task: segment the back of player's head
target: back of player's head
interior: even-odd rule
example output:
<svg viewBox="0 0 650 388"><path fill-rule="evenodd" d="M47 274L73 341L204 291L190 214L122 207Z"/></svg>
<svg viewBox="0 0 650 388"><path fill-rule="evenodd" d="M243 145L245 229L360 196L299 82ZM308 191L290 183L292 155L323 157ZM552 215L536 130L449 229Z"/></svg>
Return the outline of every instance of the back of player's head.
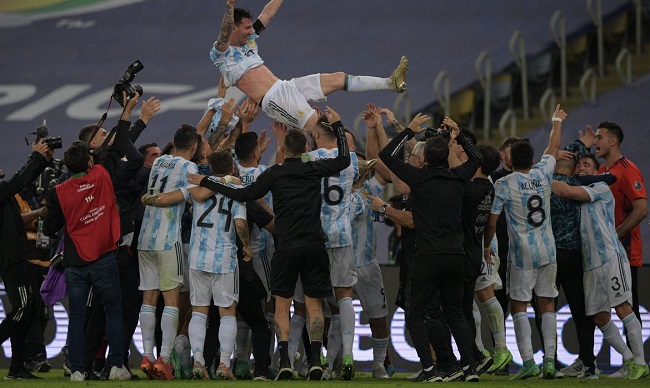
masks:
<svg viewBox="0 0 650 388"><path fill-rule="evenodd" d="M244 161L248 160L253 157L258 146L258 137L257 133L253 132L245 132L238 136L235 142L235 153L238 159Z"/></svg>
<svg viewBox="0 0 650 388"><path fill-rule="evenodd" d="M478 145L477 148L482 156L482 160L480 166L483 174L490 175L493 171L497 169L500 163L499 152L494 147L487 145Z"/></svg>
<svg viewBox="0 0 650 388"><path fill-rule="evenodd" d="M196 128L190 125L186 124L182 124L175 133L173 142L175 149L180 150L186 151L191 149L193 145L197 144L198 140L197 137Z"/></svg>
<svg viewBox="0 0 650 388"><path fill-rule="evenodd" d="M212 153L209 158L210 167L213 174L218 175L226 175L232 173L233 167L233 159L231 151L228 149L221 149Z"/></svg>
<svg viewBox="0 0 650 388"><path fill-rule="evenodd" d="M511 145L511 154L512 164L513 168L519 170L531 168L533 164L534 154L534 149L532 145L529 140L525 139L523 140L519 140L515 142Z"/></svg>
<svg viewBox="0 0 650 388"><path fill-rule="evenodd" d="M449 155L449 146L448 140L441 137L431 137L426 140L424 151L424 157L428 165L433 166L440 166L445 164Z"/></svg>
<svg viewBox="0 0 650 388"><path fill-rule="evenodd" d="M608 133L617 138L619 146L622 143L624 138L624 134L622 128L617 124L613 122L608 121L604 121L599 124L597 128L604 128L608 130Z"/></svg>
<svg viewBox="0 0 650 388"><path fill-rule="evenodd" d="M509 147L510 147L516 142L520 140L520 138L515 136L511 137L509 137L503 140L501 144L500 143L499 151L504 151Z"/></svg>
<svg viewBox="0 0 650 388"><path fill-rule="evenodd" d="M77 140L70 144L70 145L64 153L64 163L70 172L75 174L88 171L88 163L91 157L90 152L90 148L87 142Z"/></svg>
<svg viewBox="0 0 650 388"><path fill-rule="evenodd" d="M284 143L285 152L295 155L303 153L305 151L307 143L307 139L305 134L302 130L293 128L286 131Z"/></svg>
<svg viewBox="0 0 650 388"><path fill-rule="evenodd" d="M242 19L248 19L252 20L253 17L251 11L245 9L239 8L234 8L233 18L234 22L235 25L239 25L241 23Z"/></svg>
<svg viewBox="0 0 650 388"><path fill-rule="evenodd" d="M79 133L78 140L88 143L92 140L92 136L96 128L96 124L92 124L85 126L81 129Z"/></svg>
<svg viewBox="0 0 650 388"><path fill-rule="evenodd" d="M321 116L317 121L316 128L320 136L324 140L336 140L336 136L329 122L325 116Z"/></svg>

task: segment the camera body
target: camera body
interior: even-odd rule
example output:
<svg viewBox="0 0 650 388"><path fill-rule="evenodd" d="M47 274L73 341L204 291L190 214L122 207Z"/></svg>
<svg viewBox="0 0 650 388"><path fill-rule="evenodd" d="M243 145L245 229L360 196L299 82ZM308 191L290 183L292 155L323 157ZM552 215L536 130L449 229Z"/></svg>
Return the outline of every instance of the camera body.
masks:
<svg viewBox="0 0 650 388"><path fill-rule="evenodd" d="M141 97L143 93L143 88L139 85L132 85L131 83L138 72L145 68L144 66L138 59L129 66L120 80L115 84L113 93L111 97L123 107L123 92L126 92L127 98L132 98L136 96L136 91Z"/></svg>
<svg viewBox="0 0 650 388"><path fill-rule="evenodd" d="M451 134L449 130L449 129L445 127L441 127L437 128L427 127L424 133L425 139L436 137L442 138L449 142Z"/></svg>
<svg viewBox="0 0 650 388"><path fill-rule="evenodd" d="M51 150L60 149L62 148L62 142L61 137L49 137L49 131L46 125L42 125L36 128L36 142L43 138L45 142Z"/></svg>

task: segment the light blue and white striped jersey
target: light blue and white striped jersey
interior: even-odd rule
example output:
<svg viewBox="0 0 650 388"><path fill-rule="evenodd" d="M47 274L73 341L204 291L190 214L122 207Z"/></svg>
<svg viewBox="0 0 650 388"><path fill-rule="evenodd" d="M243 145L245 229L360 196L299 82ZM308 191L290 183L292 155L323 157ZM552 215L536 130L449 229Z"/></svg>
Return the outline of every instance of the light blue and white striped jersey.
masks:
<svg viewBox="0 0 650 388"><path fill-rule="evenodd" d="M246 209L245 205L221 194L216 194L204 202L195 201L193 207L193 226L190 240L189 263L191 269L212 273L229 273L234 272L237 266L237 255L235 219L241 219L246 220Z"/></svg>
<svg viewBox="0 0 650 388"><path fill-rule="evenodd" d="M555 160L553 156L545 154L539 163L533 166L526 175L516 171L496 181L494 185L495 191L495 198L491 209L491 214L500 214L505 208L509 245L508 262L513 262L516 269L533 269L554 262L556 258L555 244L550 221L550 200L552 185L552 177L555 166Z"/></svg>
<svg viewBox="0 0 650 388"><path fill-rule="evenodd" d="M210 58L220 71L224 78L225 85L228 87L235 85L238 80L248 71L253 68L260 66L264 63L258 53L258 47L256 43L258 36L255 32L244 46L229 46L226 52L222 53L216 50L213 45L210 51Z"/></svg>
<svg viewBox="0 0 650 388"><path fill-rule="evenodd" d="M250 240L252 253L253 257L258 258L262 256L267 256L267 247L270 239L272 239L271 233L264 229L261 230L257 225L253 224L250 230ZM238 164L239 173L242 184L245 187L253 183L261 173L267 169L268 167L264 165L260 165L257 167L244 167ZM272 210L272 195L270 191L263 197L266 203Z"/></svg>
<svg viewBox="0 0 650 388"><path fill-rule="evenodd" d="M379 197L383 195L384 187L377 180L374 176L372 178L365 181L361 189L361 195L363 208L361 214L358 213L359 209L354 209L354 214L352 231L353 247L355 258L355 264L357 267L366 266L376 259L376 241L375 224L373 220L373 213L371 207L372 202L368 195ZM356 207L356 203L353 203L354 207Z"/></svg>
<svg viewBox="0 0 650 388"><path fill-rule="evenodd" d="M176 242L181 242L181 220L185 205L184 200L168 207L145 206L138 244L138 250L171 250ZM183 158L170 155L162 155L154 161L149 178L147 194L169 193L180 189L184 193L185 200L189 198L188 189L196 186L188 183L187 179L189 173L198 173L198 168L196 164Z"/></svg>
<svg viewBox="0 0 650 388"><path fill-rule="evenodd" d="M583 270L586 271L592 270L603 265L608 261L614 258L620 257L627 261L627 257L626 252L618 238L614 222L614 212L615 200L607 183L599 182L588 186L582 186L587 192L591 198L591 202L586 202L581 205L581 221L580 226L581 242L583 262Z"/></svg>
<svg viewBox="0 0 650 388"><path fill-rule="evenodd" d="M327 248L343 247L352 245L351 222L351 202L350 198L353 184L359 177L358 164L356 153L350 152L351 162L349 166L338 174L328 177L323 178L321 188L322 199L321 210L321 221L323 229L329 240L325 243ZM320 148L306 154L311 161L335 158L338 154L338 149L328 149Z"/></svg>

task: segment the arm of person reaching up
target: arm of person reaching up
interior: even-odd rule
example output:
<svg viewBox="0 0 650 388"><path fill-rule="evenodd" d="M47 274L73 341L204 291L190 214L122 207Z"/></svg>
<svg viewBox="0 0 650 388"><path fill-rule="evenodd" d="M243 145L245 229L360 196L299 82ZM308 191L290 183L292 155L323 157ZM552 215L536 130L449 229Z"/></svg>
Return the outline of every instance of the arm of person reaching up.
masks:
<svg viewBox="0 0 650 388"><path fill-rule="evenodd" d="M139 118L131 127L129 131L129 138L133 144L135 143L144 129L146 128L149 122L154 116L161 108L160 100L154 97L151 97L145 101L143 101ZM125 120L130 121L126 117Z"/></svg>
<svg viewBox="0 0 650 388"><path fill-rule="evenodd" d="M379 112L374 104L368 103L366 112L364 112L362 116L368 129L368 133L366 141L366 156L367 160L378 159L379 150L385 147L388 143L388 138L382 123L381 116ZM386 185L390 179L390 172L383 162L379 161L374 167L376 178L382 186Z"/></svg>
<svg viewBox="0 0 650 388"><path fill-rule="evenodd" d="M544 152L544 154L548 154L552 156L557 160L557 155L560 148L561 139L562 135L562 122L566 119L567 115L565 111L560 108L560 104L557 104L551 120L552 120L552 128L549 137L549 142L547 147Z"/></svg>
<svg viewBox="0 0 650 388"><path fill-rule="evenodd" d="M229 42L232 31L234 28L234 5L236 0L227 0L226 5L226 11L223 18L220 30L219 36L214 43L214 48L218 51L222 53L226 51L229 46Z"/></svg>
<svg viewBox="0 0 650 388"><path fill-rule="evenodd" d="M394 138L379 152L379 156L382 162L399 178L405 183L410 186L417 182L419 174L419 168L410 165L402 161L396 156L406 141L414 137L415 134L425 130L420 126L425 122L429 120L429 116L418 113L409 125L409 127L400 133Z"/></svg>
<svg viewBox="0 0 650 388"><path fill-rule="evenodd" d="M468 158L466 162L454 169L462 172L468 180L473 177L479 167L482 160L482 156L475 145L466 134L457 127L452 130L451 137L453 138L460 144Z"/></svg>
<svg viewBox="0 0 650 388"><path fill-rule="evenodd" d="M259 15L258 20L263 26L256 26L254 23L254 27L257 34L259 34L267 27L271 20L275 15L282 4L283 0L270 0Z"/></svg>
<svg viewBox="0 0 650 388"><path fill-rule="evenodd" d="M283 148L285 136L287 130L287 126L285 124L275 121L272 124L272 130L277 140L276 158L275 163L278 164L283 164L285 156L284 153Z"/></svg>
<svg viewBox="0 0 650 388"><path fill-rule="evenodd" d="M204 137L205 137L212 121L217 111L216 107L210 104L213 100L211 98L208 109L197 125L196 127L197 133ZM223 76L221 76L219 80L218 90L217 95L217 100L223 100L225 97L228 88L225 84ZM225 122L222 127L221 118L217 128L222 129L224 133L229 122Z"/></svg>
<svg viewBox="0 0 650 388"><path fill-rule="evenodd" d="M53 151L50 150L44 139L40 139L32 145L32 152L29 156L26 162L16 174L9 180L0 182L0 203L4 203L12 198L43 172L47 166L52 157Z"/></svg>
<svg viewBox="0 0 650 388"><path fill-rule="evenodd" d="M324 177L333 175L343 170L349 166L351 162L350 152L348 146L347 139L345 135L345 130L338 113L328 106L325 111L326 116L331 127L337 139L337 149L338 153L336 157L331 159L325 159L311 162L307 162L316 169Z"/></svg>
<svg viewBox="0 0 650 388"><path fill-rule="evenodd" d="M221 108L221 117L219 121L218 126L208 139L208 141L212 150L216 150L221 143L227 130L232 117L233 117L235 108L235 98L230 98Z"/></svg>
<svg viewBox="0 0 650 388"><path fill-rule="evenodd" d="M247 98L240 106L237 112L238 117L239 117L242 124L242 129L241 133L245 133L249 131L252 122L256 119L259 114L260 110L259 104L257 104L253 99Z"/></svg>

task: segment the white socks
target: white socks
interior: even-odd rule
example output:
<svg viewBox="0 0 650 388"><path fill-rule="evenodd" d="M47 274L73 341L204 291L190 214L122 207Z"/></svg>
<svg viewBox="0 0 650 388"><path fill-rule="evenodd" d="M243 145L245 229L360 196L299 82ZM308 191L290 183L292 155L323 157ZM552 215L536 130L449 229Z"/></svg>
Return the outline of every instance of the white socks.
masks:
<svg viewBox="0 0 650 388"><path fill-rule="evenodd" d="M641 325L639 321L634 312L632 313L622 319L624 325L627 332L628 341L630 345L631 350L635 357L635 363L642 365L646 365L644 354L644 347L641 329L642 331Z"/></svg>
<svg viewBox="0 0 650 388"><path fill-rule="evenodd" d="M482 317L478 307L475 300L473 303L473 311L472 311L475 324L475 343L479 351L483 352L485 349L482 340L481 325L481 321Z"/></svg>
<svg viewBox="0 0 650 388"><path fill-rule="evenodd" d="M148 357L150 361L155 362L153 351L155 343L156 307L154 306L142 304L140 312L140 325L144 351L143 355Z"/></svg>
<svg viewBox="0 0 650 388"><path fill-rule="evenodd" d="M302 337L303 329L305 326L305 319L299 315L293 314L290 320L290 329L288 343L288 352L292 367L294 362L296 352L300 344Z"/></svg>
<svg viewBox="0 0 650 388"><path fill-rule="evenodd" d="M189 339L192 352L194 356L194 360L205 366L206 365L203 353L206 334L207 320L207 315L197 312L193 312L188 328Z"/></svg>
<svg viewBox="0 0 650 388"><path fill-rule="evenodd" d="M177 335L179 319L179 307L165 307L161 319L162 340L161 347L161 356L167 360L170 356L174 341Z"/></svg>
<svg viewBox="0 0 650 388"><path fill-rule="evenodd" d="M328 331L328 339L327 352L328 368L332 370L337 355L341 347L341 337L340 322L340 318L338 314L333 314L330 323Z"/></svg>
<svg viewBox="0 0 650 388"><path fill-rule="evenodd" d="M388 344L389 338L382 338L382 339L371 337L372 344L373 350L373 359L374 363L377 363L383 365L386 355Z"/></svg>
<svg viewBox="0 0 650 388"><path fill-rule="evenodd" d="M556 314L551 312L547 312L542 314L541 319L542 320L541 324L542 336L544 340L544 345L545 359L555 359L557 336L557 323Z"/></svg>
<svg viewBox="0 0 650 388"><path fill-rule="evenodd" d="M385 78L370 76L362 76L346 75L345 79L344 88L345 91L356 92L361 92L383 90L393 90L389 84L389 79Z"/></svg>
<svg viewBox="0 0 650 388"><path fill-rule="evenodd" d="M488 325L492 333L494 340L496 349L507 350L506 343L505 331L504 314L501 306L495 296L493 297L482 303L483 308L485 309Z"/></svg>
<svg viewBox="0 0 650 388"><path fill-rule="evenodd" d="M624 360L627 360L631 358L636 358L632 351L628 348L626 344L622 338L618 329L611 320L606 324L599 328L603 334L604 337L613 348L622 355Z"/></svg>
<svg viewBox="0 0 650 388"><path fill-rule="evenodd" d="M514 315L513 320L516 338L518 349L522 359L524 362L533 359L533 354L531 334L531 329L529 321L526 312L521 312Z"/></svg>
<svg viewBox="0 0 650 388"><path fill-rule="evenodd" d="M339 309L341 337L343 356L349 355L352 356L353 352L353 345L355 326L355 313L352 299L348 297L343 297L337 304Z"/></svg>
<svg viewBox="0 0 650 388"><path fill-rule="evenodd" d="M224 363L226 367L230 368L230 359L234 349L237 332L237 322L235 316L222 316L220 320L219 334L218 334L220 345L220 363Z"/></svg>

